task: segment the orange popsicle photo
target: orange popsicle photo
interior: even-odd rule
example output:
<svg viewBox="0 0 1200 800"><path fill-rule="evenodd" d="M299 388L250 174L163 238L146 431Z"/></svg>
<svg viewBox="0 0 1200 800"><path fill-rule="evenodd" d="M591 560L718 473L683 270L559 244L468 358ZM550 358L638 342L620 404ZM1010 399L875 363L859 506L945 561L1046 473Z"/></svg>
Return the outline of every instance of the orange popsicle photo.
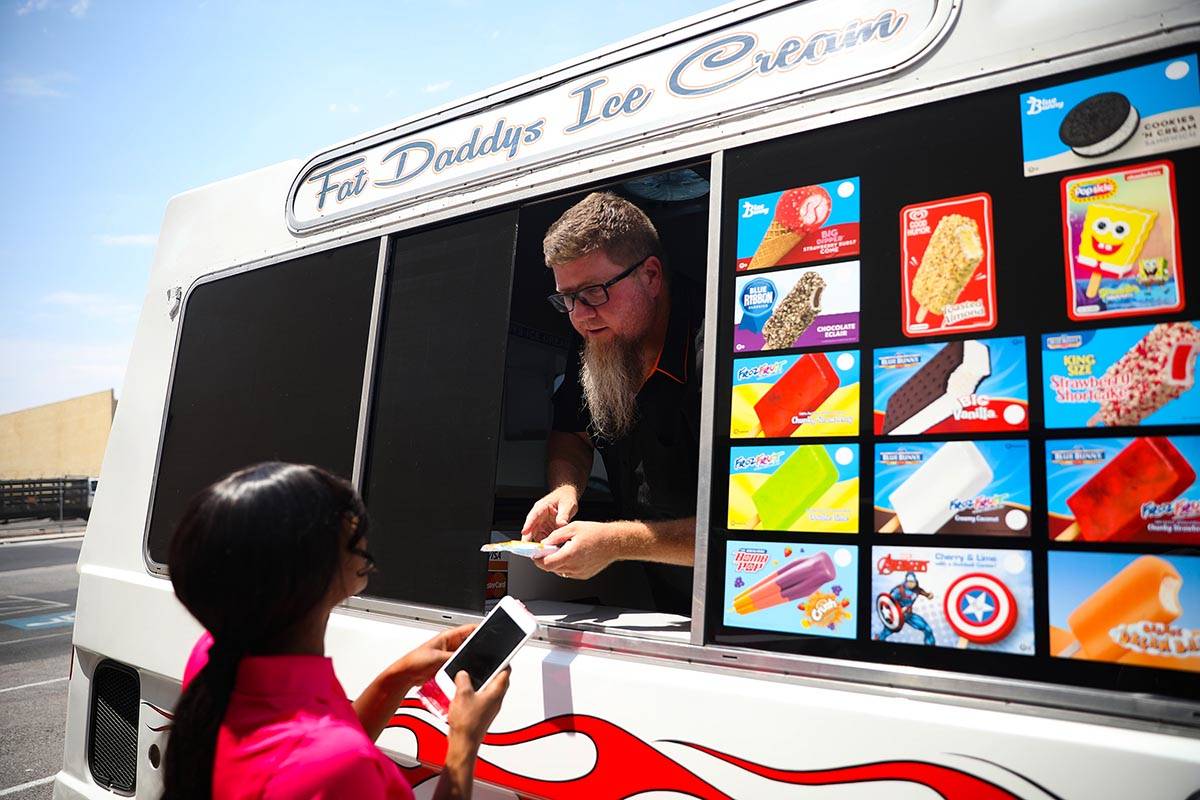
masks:
<svg viewBox="0 0 1200 800"><path fill-rule="evenodd" d="M1180 597L1183 581L1181 574L1172 563L1158 556L1141 556L1132 561L1076 607L1066 618L1069 636L1060 629L1051 639L1059 648L1055 656L1115 662L1129 651L1120 642L1124 626L1140 623L1174 623L1183 613ZM1088 573L1088 561L1080 560L1079 556L1105 556L1109 554L1076 554L1054 553L1051 560L1052 623L1055 619L1053 595L1057 572Z"/></svg>

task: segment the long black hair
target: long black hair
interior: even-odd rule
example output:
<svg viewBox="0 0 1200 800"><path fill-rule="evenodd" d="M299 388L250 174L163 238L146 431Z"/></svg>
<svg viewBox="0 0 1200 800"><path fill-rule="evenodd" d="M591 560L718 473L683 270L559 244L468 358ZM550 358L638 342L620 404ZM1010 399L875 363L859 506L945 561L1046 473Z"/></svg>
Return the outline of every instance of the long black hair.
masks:
<svg viewBox="0 0 1200 800"><path fill-rule="evenodd" d="M332 583L341 577L347 551L363 557L370 568L371 558L360 545L367 532L367 516L362 501L349 483L315 466L269 462L239 470L201 491L190 503L171 543L168 567L176 596L213 637L207 664L196 674L178 701L165 759L164 798L209 800L212 795L212 780L218 731L234 687L239 662L243 655L274 653L287 646L311 612L330 596Z"/></svg>

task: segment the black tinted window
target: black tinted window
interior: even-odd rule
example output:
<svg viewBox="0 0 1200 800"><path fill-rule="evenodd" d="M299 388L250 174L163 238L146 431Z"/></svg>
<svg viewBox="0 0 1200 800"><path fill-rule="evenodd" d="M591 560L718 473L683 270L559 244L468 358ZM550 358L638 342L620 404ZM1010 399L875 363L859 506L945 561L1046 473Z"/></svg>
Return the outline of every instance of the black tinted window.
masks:
<svg viewBox="0 0 1200 800"><path fill-rule="evenodd" d="M268 459L314 463L346 477L351 476L379 243L370 241L223 278L199 286L190 294L184 315L148 537L148 551L153 562L165 563L171 536L189 499L201 488L237 468Z"/></svg>
<svg viewBox="0 0 1200 800"><path fill-rule="evenodd" d="M372 519L371 549L381 569L372 579L367 594L420 603L483 610L487 559L478 552L491 530L516 221L516 212L506 212L397 238L391 258L382 335L378 357L364 494Z"/></svg>

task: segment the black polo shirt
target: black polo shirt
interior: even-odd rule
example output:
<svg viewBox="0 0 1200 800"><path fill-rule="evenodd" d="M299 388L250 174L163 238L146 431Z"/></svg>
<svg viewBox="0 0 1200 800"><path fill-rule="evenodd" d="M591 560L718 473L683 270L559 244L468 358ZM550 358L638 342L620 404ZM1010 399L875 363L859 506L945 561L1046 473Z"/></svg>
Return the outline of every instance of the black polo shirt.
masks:
<svg viewBox="0 0 1200 800"><path fill-rule="evenodd" d="M588 432L604 463L618 514L622 519L657 520L688 518L696 515L700 425L700 370L702 342L702 317L694 311L700 305L684 290L673 290L666 338L655 369L637 395L638 419L631 433L615 441L595 436L591 430L591 418L583 402L579 376L581 339L574 335L564 381L554 396L554 430L565 432ZM656 564L646 564L659 610L685 614L690 613L692 569Z"/></svg>

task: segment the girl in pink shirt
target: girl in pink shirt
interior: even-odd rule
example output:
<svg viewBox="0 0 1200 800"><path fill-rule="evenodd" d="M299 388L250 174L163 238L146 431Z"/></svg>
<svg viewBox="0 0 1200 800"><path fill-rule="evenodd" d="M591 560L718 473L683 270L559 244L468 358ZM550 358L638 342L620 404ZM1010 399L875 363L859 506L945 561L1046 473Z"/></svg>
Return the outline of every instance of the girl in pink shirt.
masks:
<svg viewBox="0 0 1200 800"><path fill-rule="evenodd" d="M325 630L332 607L364 589L373 563L366 549L367 517L362 501L348 483L314 466L271 462L243 469L206 488L191 502L172 541L169 563L175 594L206 630L190 656L165 758L165 798L335 798L412 798L412 792L394 763L373 744L409 689L429 679L474 628L466 625L440 634L386 668L352 705L324 655ZM434 798L469 798L476 755L484 734L497 713L508 684L507 670L478 694L464 671L457 676L457 692L449 714L449 748Z"/></svg>

